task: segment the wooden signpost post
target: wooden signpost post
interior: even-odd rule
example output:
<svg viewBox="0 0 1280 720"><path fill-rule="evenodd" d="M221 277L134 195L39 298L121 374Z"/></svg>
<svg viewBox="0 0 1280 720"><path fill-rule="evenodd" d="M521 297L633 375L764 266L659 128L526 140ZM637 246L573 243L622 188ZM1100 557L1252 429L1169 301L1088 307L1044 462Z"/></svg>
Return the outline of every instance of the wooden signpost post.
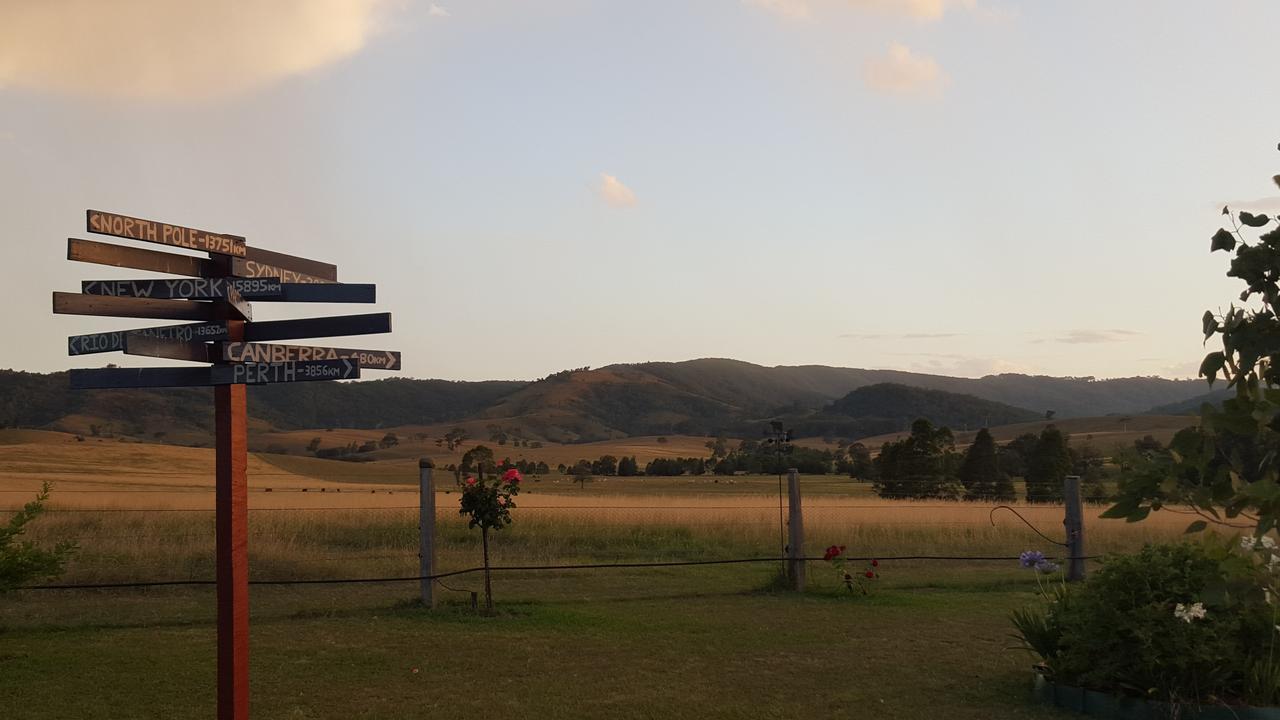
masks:
<svg viewBox="0 0 1280 720"><path fill-rule="evenodd" d="M66 254L69 260L176 275L178 279L84 281L80 293L53 292L53 313L192 321L198 322L68 337L68 355L114 352L202 363L199 367L108 368L71 370L70 385L77 389L214 386L216 434L217 717L221 720L248 719L247 386L257 384L356 379L363 369L400 370L400 352L272 344L266 342L384 333L392 331L389 313L253 322L250 302L373 303L377 297L374 284L337 284L337 266L249 246L245 238L89 209L87 231L197 251L205 257L70 238Z"/></svg>

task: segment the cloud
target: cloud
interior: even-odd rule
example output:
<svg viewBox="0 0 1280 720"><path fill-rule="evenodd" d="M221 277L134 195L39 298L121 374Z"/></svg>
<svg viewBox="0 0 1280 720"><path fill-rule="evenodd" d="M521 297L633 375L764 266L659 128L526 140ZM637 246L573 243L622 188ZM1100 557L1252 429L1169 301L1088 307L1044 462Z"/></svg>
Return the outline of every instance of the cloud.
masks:
<svg viewBox="0 0 1280 720"><path fill-rule="evenodd" d="M978 377L1006 373L1035 374L1035 370L1019 363L1001 358L950 353L899 353L913 358L908 369L918 372L961 377Z"/></svg>
<svg viewBox="0 0 1280 720"><path fill-rule="evenodd" d="M393 0L220 0L216 2L174 2L170 0L44 0L0 4L0 90L11 87L53 92L133 99L201 101L239 94L334 63L358 52L382 26Z"/></svg>
<svg viewBox="0 0 1280 720"><path fill-rule="evenodd" d="M808 0L743 0L744 4L764 9L790 20L805 20L810 18L812 14Z"/></svg>
<svg viewBox="0 0 1280 720"><path fill-rule="evenodd" d="M849 0L849 4L855 7L862 8L884 13L908 17L917 20L931 22L941 20L949 9L956 7L972 10L976 8L976 0Z"/></svg>
<svg viewBox="0 0 1280 720"><path fill-rule="evenodd" d="M1256 213L1280 213L1280 196L1271 196L1248 201L1230 201L1216 204L1214 210L1219 210L1224 206L1229 207L1233 213L1243 210Z"/></svg>
<svg viewBox="0 0 1280 720"><path fill-rule="evenodd" d="M1142 334L1136 331L1121 329L1079 329L1071 331L1065 335L1048 340L1042 339L1033 341L1034 343L1053 342L1068 344L1094 344L1118 342L1125 341Z"/></svg>
<svg viewBox="0 0 1280 720"><path fill-rule="evenodd" d="M914 53L908 46L892 42L886 55L870 59L864 67L864 79L867 85L874 90L889 94L927 94L936 92L942 87L945 77L935 60L926 55Z"/></svg>
<svg viewBox="0 0 1280 720"><path fill-rule="evenodd" d="M601 197L610 205L614 207L627 207L636 205L636 197L634 192L615 177L605 173L600 173L601 180L599 190Z"/></svg>
<svg viewBox="0 0 1280 720"><path fill-rule="evenodd" d="M447 9L436 4L431 3L428 10L428 15L432 17L437 17L446 18L451 17L451 13Z"/></svg>
<svg viewBox="0 0 1280 720"><path fill-rule="evenodd" d="M977 0L741 0L745 4L772 12L786 19L797 20L809 19L813 13L813 7L818 4L833 6L842 5L865 11L908 18L924 22L934 22L942 19L949 10L956 8L972 11L978 11Z"/></svg>
<svg viewBox="0 0 1280 720"><path fill-rule="evenodd" d="M964 333L946 332L940 333L916 333L894 334L872 334L846 333L838 336L842 339L871 340L909 340L932 339L944 339L964 336Z"/></svg>

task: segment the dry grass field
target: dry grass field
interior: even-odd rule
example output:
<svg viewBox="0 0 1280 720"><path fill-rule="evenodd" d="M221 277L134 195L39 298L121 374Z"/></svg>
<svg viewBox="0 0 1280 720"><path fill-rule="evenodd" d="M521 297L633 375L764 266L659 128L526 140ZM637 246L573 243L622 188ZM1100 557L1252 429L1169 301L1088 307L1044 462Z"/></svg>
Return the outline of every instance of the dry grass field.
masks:
<svg viewBox="0 0 1280 720"><path fill-rule="evenodd" d="M1059 718L1027 699L1027 656L1009 649L1007 613L1034 599L1036 579L1010 559L1023 549L1059 552L1009 512L978 503L882 501L863 484L830 476L802 478L807 555L839 543L853 556L880 557L882 576L869 596L849 596L825 562L808 563L809 590L800 596L776 590L778 563L496 572L500 616L485 620L469 612L469 596L482 585L476 572L448 578L437 587L445 605L433 613L413 606L416 583L256 586L252 589L254 708L259 717L472 718L478 717L781 718L856 714L890 718L928 717L944 706L950 718ZM27 709L16 717L185 717L209 714L212 706L213 588L199 586L144 589L21 591L0 598L0 707ZM81 545L61 581L74 584L213 578L212 451L25 431L0 431L0 507L15 508L47 480L55 485L49 510L25 536L40 543L70 537ZM663 562L776 557L780 551L777 477L600 479L580 484L555 474L525 481L512 526L494 535L494 562L498 567ZM417 452L354 464L292 455L254 454L250 461L250 559L254 581L413 577L418 571ZM1100 519L1093 507L1086 514L1089 553L1130 550L1149 540L1179 538L1187 517L1163 512L1138 525ZM437 537L442 570L467 570L480 564L479 535L460 522L450 473L439 471ZM692 438L545 449L582 457L608 452L699 454ZM1018 512L1053 538L1061 535L1062 509L1016 505ZM499 684L504 703L497 708L458 690L481 675ZM940 561L895 558L925 555L1007 559Z"/></svg>

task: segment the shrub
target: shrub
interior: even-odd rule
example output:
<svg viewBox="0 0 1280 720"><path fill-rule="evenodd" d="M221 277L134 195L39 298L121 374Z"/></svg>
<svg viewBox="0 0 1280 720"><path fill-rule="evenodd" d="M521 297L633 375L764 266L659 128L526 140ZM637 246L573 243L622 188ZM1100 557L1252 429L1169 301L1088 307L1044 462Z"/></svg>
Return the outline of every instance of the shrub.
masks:
<svg viewBox="0 0 1280 720"><path fill-rule="evenodd" d="M1110 557L1086 585L1060 586L1045 594L1050 601L1042 611L1029 608L1014 613L1013 622L1023 644L1042 658L1046 671L1058 682L1121 694L1136 695L1174 703L1214 704L1219 702L1265 704L1275 698L1275 687L1267 684L1276 674L1270 661L1278 633L1260 574L1267 571L1248 557L1211 538L1201 543L1149 545L1135 555Z"/></svg>
<svg viewBox="0 0 1280 720"><path fill-rule="evenodd" d="M61 574L66 561L76 549L76 543L68 541L59 542L53 549L43 549L28 541L19 541L18 537L24 533L26 525L34 520L42 513L50 492L50 485L45 482L35 498L10 518L6 525L0 527L0 592L11 590L32 581L51 579Z"/></svg>

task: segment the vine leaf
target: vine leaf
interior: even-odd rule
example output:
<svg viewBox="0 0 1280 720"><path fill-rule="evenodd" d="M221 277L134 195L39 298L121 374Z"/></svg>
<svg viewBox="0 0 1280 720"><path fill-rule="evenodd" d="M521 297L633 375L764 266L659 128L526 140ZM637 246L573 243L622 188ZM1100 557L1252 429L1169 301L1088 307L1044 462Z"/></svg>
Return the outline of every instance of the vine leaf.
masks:
<svg viewBox="0 0 1280 720"><path fill-rule="evenodd" d="M1236 239L1229 231L1220 228L1212 237L1211 242L1211 252L1221 250L1232 251L1235 247L1236 243Z"/></svg>
<svg viewBox="0 0 1280 720"><path fill-rule="evenodd" d="M1270 222L1270 218L1265 215L1255 215L1246 211L1239 212L1239 218L1242 223L1250 227L1262 227L1266 225Z"/></svg>
<svg viewBox="0 0 1280 720"><path fill-rule="evenodd" d="M1199 370L1199 375L1207 378L1211 386L1217 378L1217 374L1221 371L1225 364L1225 356L1223 352L1216 352L1206 355Z"/></svg>

